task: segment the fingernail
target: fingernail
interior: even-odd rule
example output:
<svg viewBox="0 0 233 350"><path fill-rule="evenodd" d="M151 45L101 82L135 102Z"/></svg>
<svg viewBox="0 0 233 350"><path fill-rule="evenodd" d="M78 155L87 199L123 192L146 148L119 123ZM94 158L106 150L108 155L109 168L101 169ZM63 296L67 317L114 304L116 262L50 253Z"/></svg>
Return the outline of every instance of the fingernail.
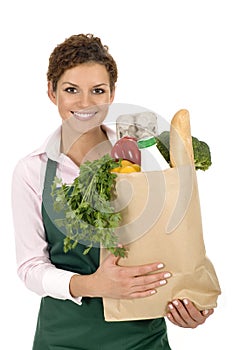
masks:
<svg viewBox="0 0 233 350"><path fill-rule="evenodd" d="M174 303L173 304L176 306L180 305L179 304L177 300L176 300L172 302Z"/></svg>
<svg viewBox="0 0 233 350"><path fill-rule="evenodd" d="M204 310L203 313L204 317L205 316L210 312L208 310Z"/></svg>
<svg viewBox="0 0 233 350"><path fill-rule="evenodd" d="M171 273L165 273L164 276L164 278L168 278L171 277Z"/></svg>
<svg viewBox="0 0 233 350"><path fill-rule="evenodd" d="M169 304L168 306L172 311L174 308L172 304Z"/></svg>
<svg viewBox="0 0 233 350"><path fill-rule="evenodd" d="M164 266L164 264L160 263L157 265L157 268L163 268Z"/></svg>
<svg viewBox="0 0 233 350"><path fill-rule="evenodd" d="M152 295L156 293L156 290L151 290L150 293Z"/></svg>
<svg viewBox="0 0 233 350"><path fill-rule="evenodd" d="M161 280L160 283L160 285L164 285L168 282L165 280Z"/></svg>
<svg viewBox="0 0 233 350"><path fill-rule="evenodd" d="M185 305L188 305L188 301L189 300L185 299L183 301Z"/></svg>

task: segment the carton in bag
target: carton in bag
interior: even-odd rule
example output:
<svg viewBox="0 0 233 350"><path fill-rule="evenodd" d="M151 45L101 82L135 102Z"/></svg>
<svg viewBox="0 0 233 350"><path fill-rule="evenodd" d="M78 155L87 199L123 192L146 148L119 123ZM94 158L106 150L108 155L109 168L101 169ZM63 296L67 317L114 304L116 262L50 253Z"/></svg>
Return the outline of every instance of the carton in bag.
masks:
<svg viewBox="0 0 233 350"><path fill-rule="evenodd" d="M156 171L125 174L118 174L116 187L117 197L115 203L116 209L120 209L122 216L121 225L117 231L119 241L128 248L128 257L119 259L119 265L126 266L145 264L159 261L164 263L166 271L170 271L172 275L165 286L157 289L157 293L147 298L133 299L117 299L103 298L104 316L106 321L113 321L136 320L162 317L166 315L168 302L174 299L180 299L189 298L200 310L217 307L217 297L221 292L217 276L213 265L206 255L203 233L197 180L193 157L193 153L189 114L187 110L181 110L172 118L170 132L170 148L171 168L161 171ZM101 261L109 254L106 249L101 248Z"/></svg>

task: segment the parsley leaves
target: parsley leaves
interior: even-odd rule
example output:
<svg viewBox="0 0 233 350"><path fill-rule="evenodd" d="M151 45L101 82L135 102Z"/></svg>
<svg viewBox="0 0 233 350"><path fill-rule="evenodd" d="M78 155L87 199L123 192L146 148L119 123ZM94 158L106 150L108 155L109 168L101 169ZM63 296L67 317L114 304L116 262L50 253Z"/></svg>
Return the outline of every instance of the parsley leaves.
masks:
<svg viewBox="0 0 233 350"><path fill-rule="evenodd" d="M88 253L92 247L105 247L116 256L125 257L127 252L125 248L119 245L118 238L115 231L121 220L121 214L115 211L111 201L114 197L115 193L116 174L109 171L119 164L110 155L106 154L101 158L91 162L87 161L80 166L80 175L75 179L71 185L63 184L61 179L55 177L52 187L51 194L54 200L54 211L63 211L65 217L54 220L58 227L64 227L66 232L66 236L64 240L64 252L74 249L78 243L86 244L87 248L83 252L84 255Z"/></svg>

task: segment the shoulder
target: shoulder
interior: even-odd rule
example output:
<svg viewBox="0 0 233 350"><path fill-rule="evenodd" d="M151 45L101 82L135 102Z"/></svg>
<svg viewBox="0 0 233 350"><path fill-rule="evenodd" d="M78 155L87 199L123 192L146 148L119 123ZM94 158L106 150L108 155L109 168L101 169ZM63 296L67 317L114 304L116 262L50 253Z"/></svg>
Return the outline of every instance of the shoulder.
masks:
<svg viewBox="0 0 233 350"><path fill-rule="evenodd" d="M32 152L21 158L17 163L13 171L13 181L26 183L31 186L35 188L40 188L43 182L44 174L49 154L55 153L54 149L59 150L60 139L59 138L60 132L60 128L59 128L49 136L41 146ZM57 154L55 156L59 157Z"/></svg>
<svg viewBox="0 0 233 350"><path fill-rule="evenodd" d="M12 179L12 184L14 192L18 192L20 186L22 192L33 193L33 192L37 195L41 195L41 191L42 191L41 187L44 181L44 174L47 162L48 157L47 156L47 145L52 136L50 134L42 144L42 145L33 151L29 153L20 159L18 161L15 166L13 170Z"/></svg>
<svg viewBox="0 0 233 350"><path fill-rule="evenodd" d="M46 153L40 153L36 154L34 152L22 158L18 161L15 167L13 172L12 179L13 185L17 186L21 186L23 188L27 187L34 191L35 193L40 194L41 192L41 187L43 180L44 174L44 170L46 166L47 161L47 157Z"/></svg>

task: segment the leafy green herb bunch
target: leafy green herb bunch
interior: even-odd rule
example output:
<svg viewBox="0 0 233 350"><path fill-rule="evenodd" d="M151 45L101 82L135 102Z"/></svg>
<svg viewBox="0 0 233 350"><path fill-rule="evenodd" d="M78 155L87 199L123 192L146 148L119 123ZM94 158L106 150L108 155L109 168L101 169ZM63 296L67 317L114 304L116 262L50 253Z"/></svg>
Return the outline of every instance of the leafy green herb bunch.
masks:
<svg viewBox="0 0 233 350"><path fill-rule="evenodd" d="M121 220L121 214L115 211L111 201L115 194L116 174L110 171L119 164L110 155L106 154L102 158L92 161L86 161L80 167L80 175L75 179L71 185L63 184L61 179L55 177L52 187L51 194L54 200L54 211L63 211L64 217L55 220L57 227L64 227L66 232L64 240L64 252L66 253L70 250L75 248L79 242L87 246L82 254L87 254L92 247L105 247L116 256L122 257L126 257L126 249L119 244L117 234L114 232L119 225Z"/></svg>

